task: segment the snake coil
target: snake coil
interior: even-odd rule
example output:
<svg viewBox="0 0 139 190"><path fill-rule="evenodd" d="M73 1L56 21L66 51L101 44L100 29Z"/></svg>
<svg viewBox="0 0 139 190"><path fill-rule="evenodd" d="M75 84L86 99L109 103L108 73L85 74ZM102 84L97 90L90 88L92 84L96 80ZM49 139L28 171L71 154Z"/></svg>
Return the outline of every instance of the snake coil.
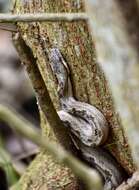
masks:
<svg viewBox="0 0 139 190"><path fill-rule="evenodd" d="M107 122L105 118L101 112L95 107L87 103L82 102L78 101L73 97L71 81L69 75L69 70L68 66L61 53L58 48L52 48L49 53L49 58L51 67L54 74L57 80L58 84L58 92L61 105L61 109L58 113L59 117L63 121L64 125L70 129L71 134L73 142L78 150L80 151L81 156L91 167L96 168L101 175L104 181L104 190L114 190L123 180L123 175L122 171L120 167L110 154L104 150L105 149L100 146L104 144L108 137L109 127Z"/></svg>

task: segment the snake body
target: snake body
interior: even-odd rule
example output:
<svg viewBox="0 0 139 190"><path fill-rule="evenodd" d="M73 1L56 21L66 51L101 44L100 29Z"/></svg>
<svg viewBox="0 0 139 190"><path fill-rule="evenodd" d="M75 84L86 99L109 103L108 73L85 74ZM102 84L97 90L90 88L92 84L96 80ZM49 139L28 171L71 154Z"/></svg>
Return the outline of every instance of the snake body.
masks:
<svg viewBox="0 0 139 190"><path fill-rule="evenodd" d="M58 48L52 48L49 50L46 49L46 52L49 58L51 68L57 80L58 84L58 92L61 105L61 109L58 113L59 117L63 121L64 125L70 129L71 133L71 137L75 146L78 149L83 160L88 163L91 167L95 168L101 175L104 181L104 190L114 190L119 185L120 185L124 178L123 172L121 168L117 163L112 156L101 147L108 138L109 127L105 118L101 112L95 107L87 103L81 102L76 100L73 95L71 82L69 76L70 72L67 64L61 53ZM16 31L13 28L12 31Z"/></svg>
<svg viewBox="0 0 139 190"><path fill-rule="evenodd" d="M70 98L62 98L62 110L58 112L59 116L60 116L61 120L69 126L70 126L71 132L82 141L85 145L94 147L103 144L106 140L108 136L108 127L107 122L104 117L102 113L99 110L92 106L88 104L83 102L77 101L72 97L68 97Z"/></svg>
<svg viewBox="0 0 139 190"><path fill-rule="evenodd" d="M59 117L63 121L64 125L70 129L71 134L71 138L74 144L79 151L82 158L85 161L92 167L96 169L101 175L104 181L104 190L114 190L122 182L124 178L122 169L120 167L111 155L107 152L101 147L108 138L109 127L105 118L101 112L95 107L87 103L81 102L76 100L73 96L72 87L69 75L69 69L67 64L58 48L51 48L49 54L49 59L52 70L58 82L58 92L61 105L61 109L58 113Z"/></svg>

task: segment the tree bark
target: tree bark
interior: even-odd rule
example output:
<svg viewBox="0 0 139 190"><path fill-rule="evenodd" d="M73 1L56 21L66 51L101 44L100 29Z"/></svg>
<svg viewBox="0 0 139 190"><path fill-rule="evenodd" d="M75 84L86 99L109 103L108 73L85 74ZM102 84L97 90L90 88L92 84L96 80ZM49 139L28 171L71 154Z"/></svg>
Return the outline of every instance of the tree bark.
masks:
<svg viewBox="0 0 139 190"><path fill-rule="evenodd" d="M39 104L43 113L41 113L43 135L47 135L50 134L50 138L55 139L53 132L49 125L52 121L47 122L45 117L49 111L49 109L46 105L45 98L47 97L41 98L44 93L44 89L48 91L51 99L56 110L60 110L60 106L57 91L57 82L50 68L48 57L44 52L45 48L58 47L62 53L70 68L72 82L74 93L74 97L78 100L94 105L103 113L109 122L110 130L109 138L104 147L108 149L109 151L125 169L128 173L132 173L135 169L133 163L128 145L121 126L120 120L115 111L113 101L109 89L108 84L102 71L98 64L97 65L96 54L94 44L86 22L84 21L77 21L71 22L60 21L56 22L51 22L31 23L27 24L23 23L17 23L22 37L27 45L31 50L36 60L36 64L37 72L42 77L41 82L37 78L37 74L35 75L32 68L34 63L29 67L27 61L25 63L27 70L37 94L38 99L42 98ZM20 189L25 190L30 189L80 189L75 178L69 169L59 165L51 159L51 157L42 151L37 157L23 177L21 179L18 185L20 185ZM21 1L17 0L13 11L16 13L30 13L41 12L39 13L48 12L84 12L84 3L80 0L58 0L60 1L52 0L41 0ZM58 128L54 130L57 138L62 133ZM41 39L45 39L45 47L42 48ZM39 88L41 84L43 84L41 91ZM65 144L63 137L63 141L61 144ZM19 56L21 53L19 50Z"/></svg>

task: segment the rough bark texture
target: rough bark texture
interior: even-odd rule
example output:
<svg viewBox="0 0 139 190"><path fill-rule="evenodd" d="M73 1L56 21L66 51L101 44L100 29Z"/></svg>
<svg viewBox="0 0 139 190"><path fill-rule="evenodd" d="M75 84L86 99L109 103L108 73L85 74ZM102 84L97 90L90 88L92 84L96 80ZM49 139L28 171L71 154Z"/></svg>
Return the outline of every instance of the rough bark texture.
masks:
<svg viewBox="0 0 139 190"><path fill-rule="evenodd" d="M34 87L39 104L40 105L41 121L42 129L44 129L43 134L46 137L54 140L58 139L61 144L65 144L64 145L65 148L71 151L73 150L71 146L72 144L69 140L67 130L64 130L66 129L62 127L62 124L54 108L46 87L37 66L36 61L36 60L33 55L31 49L27 46L19 34L19 38L16 38L16 34L14 38L15 46L16 46L19 53L19 55L21 59L24 63L28 72L30 78ZM42 167L38 169L38 165L37 158L36 159L30 167L30 168L26 175L23 176L21 180L17 185L15 189L21 188L19 189L31 189L35 188L33 183L35 183L36 188L40 189L41 188L46 188L47 185L48 189L53 189L54 187L58 189L78 189L78 186L75 177L74 177L69 169L54 162L52 158L47 154L43 152L41 152L40 156L38 156ZM46 174L45 176L43 173L43 169L45 170ZM41 182L42 182L42 177L43 179L44 187L43 186ZM61 177L59 176L62 176L62 180L61 182ZM41 112L42 108L43 112ZM52 128L54 129L52 132ZM54 130L54 135L53 133Z"/></svg>
<svg viewBox="0 0 139 190"><path fill-rule="evenodd" d="M95 106L103 112L109 122L110 130L109 138L105 146L114 156L117 160L125 169L128 173L132 173L134 170L132 159L130 153L121 125L119 118L115 112L111 95L109 91L108 84L101 70L96 61L95 50L91 35L89 33L88 27L86 21L79 21L77 22L57 22L53 23L49 22L24 24L18 24L22 37L25 41L28 47L30 47L36 59L37 66L45 84L48 90L49 94L56 109L60 109L59 101L57 93L57 82L51 71L48 58L44 51L45 48L58 47L61 51L69 65L71 73L71 77L75 96L77 100L87 102ZM47 184L48 189L77 189L76 183L75 179L69 170L63 168L55 163L56 170L48 157L43 151L36 159L25 175L21 178L20 183L23 190L30 189L47 189L42 186ZM41 0L21 1L17 0L15 6L14 12L19 13L51 12L80 12L84 11L83 2L72 0L47 0L49 1ZM48 134L47 126L42 123L43 135ZM44 47L42 47L41 39L44 38L46 42ZM53 177L53 172L57 175ZM56 174L55 170L60 171ZM49 128L50 134L52 130ZM64 180L64 182L60 182Z"/></svg>

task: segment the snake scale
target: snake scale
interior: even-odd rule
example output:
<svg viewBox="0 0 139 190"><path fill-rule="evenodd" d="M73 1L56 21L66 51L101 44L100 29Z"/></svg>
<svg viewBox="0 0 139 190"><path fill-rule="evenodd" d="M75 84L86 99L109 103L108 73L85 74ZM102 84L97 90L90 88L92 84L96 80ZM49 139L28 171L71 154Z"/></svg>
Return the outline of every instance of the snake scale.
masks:
<svg viewBox="0 0 139 190"><path fill-rule="evenodd" d="M96 169L101 175L104 182L104 190L114 190L124 179L123 172L121 168L111 155L102 148L102 146L108 137L109 127L105 118L101 112L95 107L87 103L81 102L76 100L73 95L71 82L70 77L70 73L68 65L65 60L58 48L51 48L48 53L50 65L53 73L58 83L58 93L61 105L61 109L58 113L59 117L63 122L65 127L69 127L71 134L71 138L74 144L79 151L82 158L85 161L92 167Z"/></svg>

